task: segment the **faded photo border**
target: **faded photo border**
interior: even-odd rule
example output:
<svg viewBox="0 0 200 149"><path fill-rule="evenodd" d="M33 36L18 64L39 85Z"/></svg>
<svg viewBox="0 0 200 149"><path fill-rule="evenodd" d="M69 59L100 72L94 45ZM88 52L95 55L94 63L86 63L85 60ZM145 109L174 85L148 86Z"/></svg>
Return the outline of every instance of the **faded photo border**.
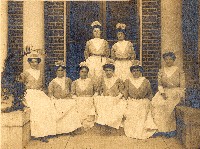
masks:
<svg viewBox="0 0 200 149"><path fill-rule="evenodd" d="M46 91L50 81L56 76L53 67L56 61L63 60L67 66L66 69L66 74L72 81L76 80L79 76L77 72L77 68L84 59L84 49L87 40L91 39L90 25L93 21L98 20L102 23L103 29L103 38L108 40L110 48L117 40L115 36L114 24L121 21L127 24L129 33L127 35L128 39L132 42L136 51L136 58L144 68L144 76L150 81L154 96L158 90L158 72L164 65L164 61L162 54L170 51L175 53L177 57L175 64L185 72L186 82L184 109L179 109L179 119L182 123L187 124L181 117L183 113L190 116L186 120L193 121L200 124L198 117L200 114L200 54L200 0L86 0L87 1L79 0L72 1L66 0L50 0L44 1L38 0L22 1L18 0L14 1L1 0L1 15L0 19L1 35L0 41L1 51L1 83L2 81L2 73L5 68L5 60L11 52L14 56L7 71L11 74L14 74L9 80L8 84L12 84L12 80L29 67L27 57L23 57L24 51L28 45L34 49L41 49L42 59L40 69L44 77L44 84ZM187 144L181 136L187 134L179 134L179 139L184 146L188 147L198 143L198 136L192 136L193 132L200 132L200 127L192 125L193 130L185 127L185 131L190 129L189 134L186 138L191 141ZM87 9L94 12L95 19L90 19L79 12L84 13L81 7L75 10L79 2L84 5L84 3L92 3L96 8L88 6ZM133 1L136 5L133 9L129 9L128 5ZM118 3L121 2L127 3L125 7L121 6L123 11L121 11ZM2 118L7 118L1 114L1 127L2 129ZM31 2L34 6L23 4ZM3 133L1 129L1 141ZM42 4L35 4L42 1ZM128 15L122 13L126 11ZM181 132L182 125L179 129ZM70 7L70 3L74 2ZM21 117L17 120L22 120ZM85 13L87 15L90 13Z"/></svg>

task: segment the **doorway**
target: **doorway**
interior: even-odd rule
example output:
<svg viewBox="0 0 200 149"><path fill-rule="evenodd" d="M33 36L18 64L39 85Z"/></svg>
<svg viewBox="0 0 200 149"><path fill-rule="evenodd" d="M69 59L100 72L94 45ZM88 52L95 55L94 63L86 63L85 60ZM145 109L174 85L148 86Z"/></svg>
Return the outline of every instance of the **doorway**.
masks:
<svg viewBox="0 0 200 149"><path fill-rule="evenodd" d="M117 23L125 23L127 27L126 28L126 39L133 43L136 54L138 60L140 56L140 52L139 43L140 43L139 36L139 16L137 4L137 0L131 0L129 1L107 1L99 2L101 1L78 2L76 1L66 2L66 61L67 69L66 67L67 76L74 80L79 77L78 71L79 63L84 61L84 54L85 46L86 42L92 38L92 31L90 26L93 21L99 21L102 25L103 29L102 38L108 41L110 48L111 48L113 44L117 41L115 28Z"/></svg>

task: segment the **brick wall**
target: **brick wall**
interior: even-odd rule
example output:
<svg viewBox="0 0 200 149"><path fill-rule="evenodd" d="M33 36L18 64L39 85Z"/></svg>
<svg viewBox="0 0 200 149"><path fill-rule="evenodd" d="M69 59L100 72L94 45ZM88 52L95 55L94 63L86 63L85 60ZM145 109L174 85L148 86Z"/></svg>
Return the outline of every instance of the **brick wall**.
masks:
<svg viewBox="0 0 200 149"><path fill-rule="evenodd" d="M161 30L160 25L161 21L160 14L160 0L142 0L142 14L143 28L142 32L143 38L142 52L143 58L142 58L145 71L144 74L150 81L155 92L157 89L157 74L161 64ZM45 75L47 85L52 78L56 76L53 68L55 61L64 59L64 2L44 2L45 26L45 51L47 55L45 62ZM198 38L197 33L198 25L196 25L198 20L198 13L196 4L198 0L194 0L190 1L186 0L183 0L183 28L184 64L184 69L186 73L187 83L188 88L198 88L198 55L197 43ZM21 53L23 46L23 2L17 1L9 1L8 4L9 31L8 36L8 47L15 55L13 62L13 64L16 74L22 73L22 53ZM196 19L189 19L194 18Z"/></svg>
<svg viewBox="0 0 200 149"><path fill-rule="evenodd" d="M23 70L23 60L22 56L23 44L23 2L19 1L9 1L8 4L8 45L9 53L7 54L14 53L14 57L12 59L12 63L11 61L14 71L14 75L16 75L20 74Z"/></svg>
<svg viewBox="0 0 200 149"><path fill-rule="evenodd" d="M46 86L55 76L54 67L55 61L60 60L64 60L64 16L64 2L44 2L44 6L45 22L45 50L46 54L45 65L45 78Z"/></svg>
<svg viewBox="0 0 200 149"><path fill-rule="evenodd" d="M142 32L142 57L144 69L145 70L144 75L150 80L154 93L157 89L157 74L161 64L161 20L160 15L161 17L160 6L160 0L142 0L142 29L143 27Z"/></svg>

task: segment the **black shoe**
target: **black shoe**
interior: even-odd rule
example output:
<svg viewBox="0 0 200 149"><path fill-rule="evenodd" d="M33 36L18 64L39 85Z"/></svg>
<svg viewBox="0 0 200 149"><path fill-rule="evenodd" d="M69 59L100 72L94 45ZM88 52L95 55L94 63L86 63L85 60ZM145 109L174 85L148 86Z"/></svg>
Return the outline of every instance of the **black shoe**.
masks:
<svg viewBox="0 0 200 149"><path fill-rule="evenodd" d="M73 137L77 135L77 133L76 132L72 132L69 134Z"/></svg>
<svg viewBox="0 0 200 149"><path fill-rule="evenodd" d="M47 138L48 137L44 137L40 138L40 141L43 142L48 143L49 142Z"/></svg>

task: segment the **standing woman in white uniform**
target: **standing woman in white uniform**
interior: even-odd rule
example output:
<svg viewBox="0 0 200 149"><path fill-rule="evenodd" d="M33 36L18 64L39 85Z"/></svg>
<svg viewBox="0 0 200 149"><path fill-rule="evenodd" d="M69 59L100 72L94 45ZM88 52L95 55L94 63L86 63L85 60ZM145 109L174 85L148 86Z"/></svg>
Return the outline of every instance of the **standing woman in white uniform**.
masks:
<svg viewBox="0 0 200 149"><path fill-rule="evenodd" d="M129 70L132 65L132 62L135 58L135 52L133 46L133 44L129 41L125 40L125 31L126 25L124 24L118 23L116 26L118 42L113 45L111 51L111 58L115 60L115 66L116 68L115 73L118 77L124 81L131 75Z"/></svg>
<svg viewBox="0 0 200 149"><path fill-rule="evenodd" d="M60 61L57 61L55 66L56 72L57 77L51 81L48 87L48 94L54 104L55 108L56 108L57 116L56 125L57 123L56 130L56 134L70 133L74 131L80 127L81 127L81 124L79 116L77 111L76 100L71 98L71 86L72 82L70 78L65 77L65 68L64 62Z"/></svg>
<svg viewBox="0 0 200 149"><path fill-rule="evenodd" d="M175 112L174 110L177 104L184 100L185 94L185 75L183 71L178 67L174 65L174 62L176 58L175 54L172 52L168 52L163 54L163 57L166 64L163 68L159 70L158 77L158 91L152 100L153 110L154 120L157 125L158 129L158 132L162 132L161 135L166 135L167 137L171 137L175 135L176 125Z"/></svg>
<svg viewBox="0 0 200 149"><path fill-rule="evenodd" d="M38 138L42 141L44 142L48 142L47 137L49 135L55 135L56 133L56 119L55 110L53 105L50 99L43 91L43 79L41 72L38 68L40 61L41 63L41 58L36 54L31 54L29 58L28 57L28 61L30 65L30 69L28 69L23 73L21 74L21 78L27 88L25 98L25 102L28 107L30 107L31 111L30 120L31 118L31 136Z"/></svg>
<svg viewBox="0 0 200 149"><path fill-rule="evenodd" d="M93 33L94 38L86 42L86 45L84 53L85 58L88 65L89 71L88 77L92 78L97 85L97 83L100 77L102 77L103 71L102 67L106 62L106 61L110 54L110 51L109 46L107 41L103 39L101 39L102 26L101 25L98 21L96 21L91 24L91 25Z"/></svg>

